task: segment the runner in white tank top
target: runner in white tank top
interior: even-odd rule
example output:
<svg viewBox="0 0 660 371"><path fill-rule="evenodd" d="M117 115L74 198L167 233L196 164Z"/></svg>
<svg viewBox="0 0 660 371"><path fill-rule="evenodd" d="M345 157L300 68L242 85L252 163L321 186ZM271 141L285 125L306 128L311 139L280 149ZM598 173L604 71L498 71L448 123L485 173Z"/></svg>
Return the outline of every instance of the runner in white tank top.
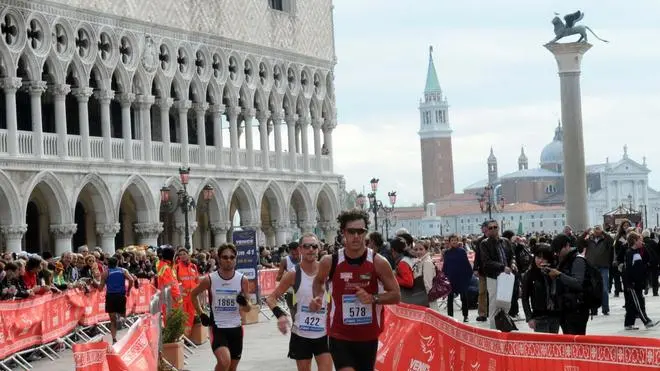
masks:
<svg viewBox="0 0 660 371"><path fill-rule="evenodd" d="M243 274L235 270L237 251L233 244L223 244L218 249L219 269L202 279L197 287L192 290L191 295L195 309L203 325L211 327L211 347L217 360L216 369L235 371L242 355L243 343L243 332L240 311L248 312L252 309L248 299L248 280ZM201 307L198 299L199 295L208 291L211 314L205 313Z"/></svg>
<svg viewBox="0 0 660 371"><path fill-rule="evenodd" d="M299 263L301 259L301 254L298 240L289 243L288 247L288 251L289 255L284 259L280 262L279 271L277 276L276 281L280 281L286 272L290 272L295 271L296 267ZM294 318L296 312L293 301L293 291L291 287L284 295L285 301L287 305L289 311Z"/></svg>
<svg viewBox="0 0 660 371"><path fill-rule="evenodd" d="M312 358L316 359L318 371L332 371L332 359L329 352L326 330L327 318L327 300L323 309L315 313L310 311L308 305L313 298L312 285L319 265L318 260L319 239L312 233L306 233L300 240L299 247L301 255L300 264L291 271L287 270L275 290L266 300L273 313L278 319L278 327L283 334L287 334L290 324L288 316L277 304L277 299L293 287L295 293L292 307L294 311L288 357L295 360L298 370L310 370Z"/></svg>

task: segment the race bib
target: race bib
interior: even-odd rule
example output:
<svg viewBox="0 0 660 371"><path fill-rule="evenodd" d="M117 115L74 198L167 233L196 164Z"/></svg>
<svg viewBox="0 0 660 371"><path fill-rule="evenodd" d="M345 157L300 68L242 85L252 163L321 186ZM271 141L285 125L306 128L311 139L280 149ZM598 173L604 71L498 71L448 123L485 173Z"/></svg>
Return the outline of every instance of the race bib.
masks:
<svg viewBox="0 0 660 371"><path fill-rule="evenodd" d="M214 305L214 311L219 312L228 312L237 311L238 307L236 301L237 292L234 290L219 289L215 291L217 299L217 301Z"/></svg>
<svg viewBox="0 0 660 371"><path fill-rule="evenodd" d="M311 312L308 306L301 306L299 315L300 317L300 322L297 327L302 331L313 332L321 332L325 331L326 315L326 310L324 307L317 312Z"/></svg>
<svg viewBox="0 0 660 371"><path fill-rule="evenodd" d="M364 304L360 302L356 295L342 295L342 305L343 321L344 325L363 325L372 323L372 304Z"/></svg>

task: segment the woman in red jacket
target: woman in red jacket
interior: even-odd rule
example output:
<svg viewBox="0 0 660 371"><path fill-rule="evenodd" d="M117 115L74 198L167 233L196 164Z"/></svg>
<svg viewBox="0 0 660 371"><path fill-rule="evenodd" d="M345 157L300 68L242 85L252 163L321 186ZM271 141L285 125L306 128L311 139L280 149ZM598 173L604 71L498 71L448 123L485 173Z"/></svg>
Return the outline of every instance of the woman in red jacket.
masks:
<svg viewBox="0 0 660 371"><path fill-rule="evenodd" d="M405 240L400 237L396 237L390 241L390 245L395 266L396 279L401 288L405 288L412 289L414 285L414 278L413 267L415 264L416 260L413 256L411 251L408 250Z"/></svg>

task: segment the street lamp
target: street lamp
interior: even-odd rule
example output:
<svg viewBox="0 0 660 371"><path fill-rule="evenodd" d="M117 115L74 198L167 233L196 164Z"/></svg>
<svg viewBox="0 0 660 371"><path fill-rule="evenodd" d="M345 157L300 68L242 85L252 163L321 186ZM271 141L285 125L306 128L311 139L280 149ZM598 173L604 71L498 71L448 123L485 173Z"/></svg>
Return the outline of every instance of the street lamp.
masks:
<svg viewBox="0 0 660 371"><path fill-rule="evenodd" d="M644 228L648 228L648 220L647 209L647 205L643 204L642 204L639 206L640 212L643 211L644 215L643 214L644 220Z"/></svg>
<svg viewBox="0 0 660 371"><path fill-rule="evenodd" d="M632 204L632 199L633 199L632 195L629 194L627 197L629 204L629 211L631 212L633 211Z"/></svg>
<svg viewBox="0 0 660 371"><path fill-rule="evenodd" d="M170 207L174 210L179 206L184 215L185 241L185 248L191 253L191 249L189 227L189 220L188 215L189 211L195 208L195 203L192 197L187 192L187 187L189 180L190 168L182 168L179 169L180 180L183 186L183 189L178 191L177 194L178 198L175 205L169 200L170 190L168 187L162 187L160 191L161 193L161 204L166 207Z"/></svg>
<svg viewBox="0 0 660 371"><path fill-rule="evenodd" d="M204 202L203 205L198 205L198 209L206 214L207 220L207 229L209 232L210 241L209 239L209 246L213 246L213 237L211 228L210 213L210 207L209 207L211 199L213 199L215 192L214 187L207 183L202 190L202 197ZM204 248L204 246L201 247Z"/></svg>
<svg viewBox="0 0 660 371"><path fill-rule="evenodd" d="M397 196L395 191L388 192L388 196L390 205L389 207L385 206L382 202L377 199L377 195L379 180L378 178L372 178L370 181L370 185L372 192L368 193L367 197L369 201L369 210L374 214L374 230L378 231L378 213L382 211L385 217L386 237L387 238L389 234L389 227L393 224L389 217L389 216L393 211ZM358 203L362 208L364 204L364 195L358 195Z"/></svg>
<svg viewBox="0 0 660 371"><path fill-rule="evenodd" d="M493 188L491 184L489 184L484 187L484 193L480 194L478 199L481 211L485 213L486 211L488 214L490 219L492 219L492 211L502 211L505 206L505 200L503 196L499 198L497 203L495 202ZM499 210L497 209L499 205Z"/></svg>

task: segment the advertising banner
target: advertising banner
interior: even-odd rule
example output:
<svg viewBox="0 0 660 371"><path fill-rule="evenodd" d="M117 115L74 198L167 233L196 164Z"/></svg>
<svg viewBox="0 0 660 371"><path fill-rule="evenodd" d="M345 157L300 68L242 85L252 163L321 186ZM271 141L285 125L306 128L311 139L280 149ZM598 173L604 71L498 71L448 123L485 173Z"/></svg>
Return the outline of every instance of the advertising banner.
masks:
<svg viewBox="0 0 660 371"><path fill-rule="evenodd" d="M232 240L237 249L237 253L236 270L244 274L249 281L249 294L253 303L257 303L258 285L257 268L259 261L259 256L256 238L256 232L253 230L233 231Z"/></svg>

